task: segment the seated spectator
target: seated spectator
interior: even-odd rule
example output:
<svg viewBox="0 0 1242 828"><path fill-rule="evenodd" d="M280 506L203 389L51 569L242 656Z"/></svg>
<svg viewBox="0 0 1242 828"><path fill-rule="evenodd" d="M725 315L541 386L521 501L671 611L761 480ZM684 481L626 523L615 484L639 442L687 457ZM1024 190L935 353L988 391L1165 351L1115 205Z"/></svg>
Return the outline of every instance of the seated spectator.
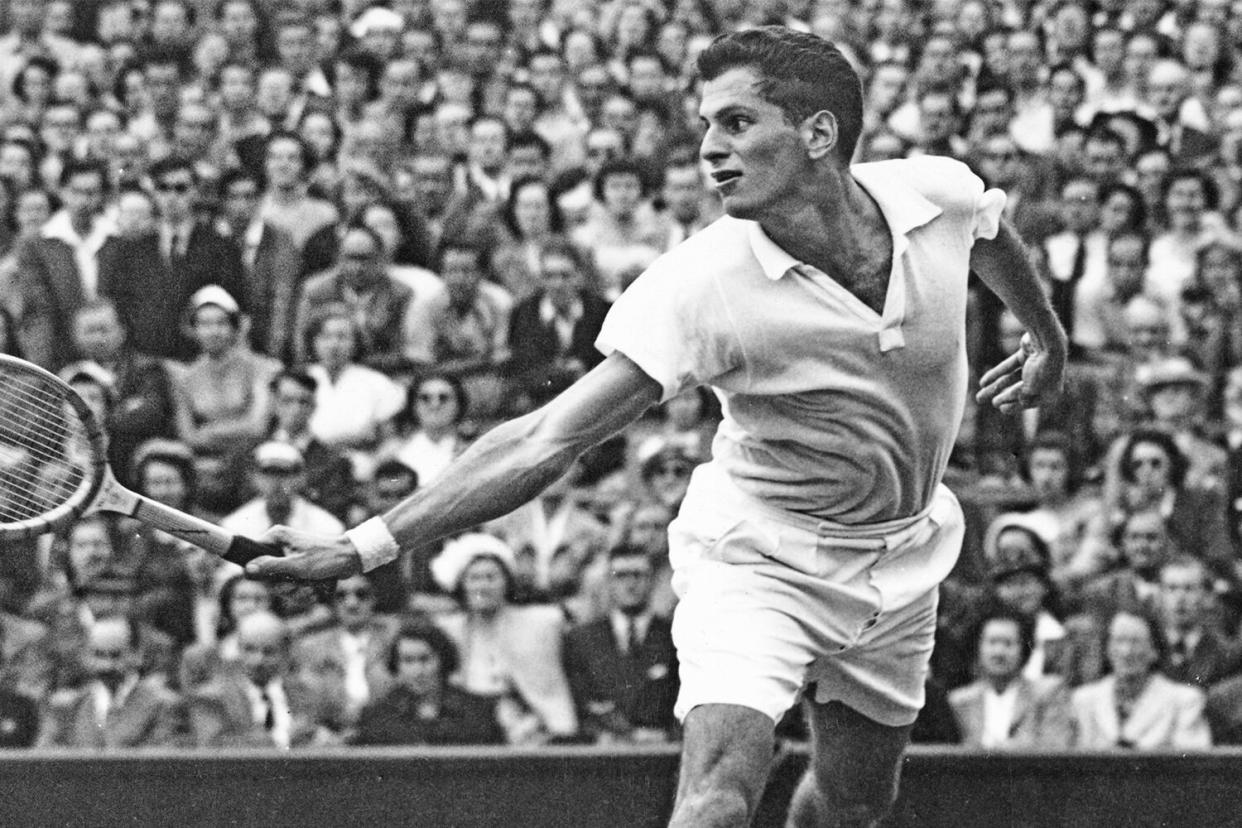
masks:
<svg viewBox="0 0 1242 828"><path fill-rule="evenodd" d="M482 245L450 237L441 243L439 269L447 290L446 299L429 312L429 324L433 327L432 362L437 371L457 377L465 387L473 418L486 420L495 417L503 402L501 368L509 359L510 312L513 306L513 299L506 289L488 280L488 257Z"/></svg>
<svg viewBox="0 0 1242 828"><path fill-rule="evenodd" d="M53 678L48 627L37 621L0 610L0 693L23 696L33 700L43 700ZM0 702L0 711L6 710L6 706ZM4 728L0 726L0 736Z"/></svg>
<svg viewBox="0 0 1242 828"><path fill-rule="evenodd" d="M1159 573L1164 564L1178 553L1169 534L1167 524L1162 514L1153 508L1128 513L1116 531L1116 558L1111 569L1086 581L1073 605L1101 621L1123 607L1139 606L1153 613L1157 608L1159 592Z"/></svg>
<svg viewBox="0 0 1242 828"><path fill-rule="evenodd" d="M697 465L703 461L704 457L690 454L682 445L666 444L658 447L655 452L640 459L639 482L645 499L662 505L674 512L679 509L687 491L691 475Z"/></svg>
<svg viewBox="0 0 1242 828"><path fill-rule="evenodd" d="M510 745L535 745L576 736L577 720L561 657L564 617L558 608L547 606L515 606L512 602L516 561L512 548L489 534L466 534L448 543L430 566L439 586L456 597L459 611L437 618L437 624L448 634L464 657L455 682L467 691L496 701L498 719Z"/></svg>
<svg viewBox="0 0 1242 828"><path fill-rule="evenodd" d="M109 435L108 457L115 474L124 485L134 485L129 473L134 450L144 440L158 437L173 438L178 414L174 387L162 364L153 358L137 353L129 344L129 337L115 303L107 299L98 299L79 308L73 316L71 329L74 349L78 358L96 363L111 375L115 398L106 427Z"/></svg>
<svg viewBox="0 0 1242 828"><path fill-rule="evenodd" d="M1074 721L1074 747L1096 750L1118 747L1145 750L1195 750L1211 748L1212 738L1204 714L1205 694L1198 688L1176 683L1160 673L1157 668L1165 647L1158 621L1141 611L1119 610L1108 620L1106 646L1110 675L1075 689L1071 697Z"/></svg>
<svg viewBox="0 0 1242 828"><path fill-rule="evenodd" d="M301 362L312 358L312 325L326 305L344 306L356 328L355 360L374 369L390 373L402 370L407 364L403 334L413 295L411 288L391 278L384 267L385 251L383 240L375 231L361 223L352 223L343 232L335 267L307 279L300 288L295 321L295 356Z"/></svg>
<svg viewBox="0 0 1242 828"><path fill-rule="evenodd" d="M443 631L426 621L410 619L401 624L389 647L387 665L392 677L390 690L362 709L351 743L358 745L414 745L503 744L506 736L496 720L495 702L451 685L447 679L458 670L459 658L457 648Z"/></svg>
<svg viewBox="0 0 1242 828"><path fill-rule="evenodd" d="M395 432L392 422L404 404L405 394L400 386L383 374L356 362L359 345L358 329L348 308L338 305L330 305L321 309L306 329L307 345L315 360L305 370L317 382L315 406L309 425L312 434L326 445L349 453L357 480L365 480L369 475L373 461L371 453Z"/></svg>
<svg viewBox="0 0 1242 828"><path fill-rule="evenodd" d="M1053 676L1023 676L1023 667L1029 660L1034 643L1034 626L1030 617L999 609L982 614L973 634L979 680L950 692L949 696L962 736L962 744L987 749L1055 749L1068 747L1071 737L1068 693L1062 680Z"/></svg>
<svg viewBox="0 0 1242 828"><path fill-rule="evenodd" d="M391 680L390 671L385 668L396 625L395 618L375 612L376 594L370 577L361 574L338 580L335 588L333 607L334 619L332 624L298 639L293 646L294 664L312 663L327 657L340 663L344 669L345 714L348 720L354 720L363 707L386 692Z"/></svg>
<svg viewBox="0 0 1242 828"><path fill-rule="evenodd" d="M219 673L237 667L240 653L236 633L238 622L245 616L258 611L272 611L274 601L271 586L263 581L249 579L239 573L225 581L218 590L218 606L216 626L211 637L191 645L182 654L179 670L179 685L183 693L187 692L216 678Z"/></svg>
<svg viewBox="0 0 1242 828"><path fill-rule="evenodd" d="M34 698L6 690L0 690L0 749L28 748L34 745L41 726L38 701Z"/></svg>
<svg viewBox="0 0 1242 828"><path fill-rule="evenodd" d="M669 620L654 613L649 606L654 584L654 565L642 547L617 546L608 552L610 611L606 617L570 628L565 638L564 663L583 733L598 742L659 742L674 739L678 728L672 710L679 689L678 666Z"/></svg>
<svg viewBox="0 0 1242 828"><path fill-rule="evenodd" d="M372 584L376 591L376 609L380 612L396 614L406 611L410 593L434 588L428 565L429 560L439 548L438 544L428 549L403 549L396 560L370 571ZM386 513L419 488L418 474L399 460L389 458L378 462L372 479L362 488L361 498L352 511L348 525L356 525L370 518ZM423 611L420 607L408 606L416 612ZM448 597L441 594L437 597L446 601Z"/></svg>
<svg viewBox="0 0 1242 828"><path fill-rule="evenodd" d="M200 352L179 377L182 417L180 425L181 438L193 448L245 452L262 438L271 414L269 382L279 368L279 362L251 351L242 341L242 312L234 298L218 286L210 285L198 291L191 297L187 312L191 335Z"/></svg>
<svg viewBox="0 0 1242 828"><path fill-rule="evenodd" d="M985 543L985 557L988 562L992 600L998 605L1030 620L1033 626L1033 650L1023 665L1022 675L1033 680L1045 675L1059 675L1071 686L1099 675L1101 668L1097 629L1086 620L1064 621L1059 596L1050 578L1048 546L1029 524L1026 515L1008 514L997 517L989 527Z"/></svg>
<svg viewBox="0 0 1242 828"><path fill-rule="evenodd" d="M346 455L316 438L309 426L315 412L318 383L310 374L301 369L287 368L274 375L270 384L274 415L268 438L293 445L302 453L305 464L305 494L310 501L324 508L343 522L357 496L352 464Z"/></svg>
<svg viewBox="0 0 1242 828"><path fill-rule="evenodd" d="M1172 357L1146 366L1136 374L1150 417L1149 425L1171 435L1186 460L1185 485L1197 489L1220 488L1223 484L1227 452L1208 436L1205 429L1212 378L1200 371L1186 357Z"/></svg>
<svg viewBox="0 0 1242 828"><path fill-rule="evenodd" d="M1210 576L1203 562L1190 556L1180 555L1165 562L1159 569L1158 613L1167 645L1159 666L1160 672L1172 680L1193 685L1206 691L1222 680L1242 672L1242 647L1236 639L1225 635L1219 624L1213 622L1213 599Z"/></svg>
<svg viewBox="0 0 1242 828"><path fill-rule="evenodd" d="M39 746L107 750L149 747L165 747L175 744L181 731L183 710L179 698L164 685L162 678L142 675L140 649L141 633L138 625L120 616L99 618L91 623L84 639L82 659L86 669L87 681L82 687L57 691L49 700L39 739Z"/></svg>
<svg viewBox="0 0 1242 828"><path fill-rule="evenodd" d="M450 374L432 373L421 378L413 385L407 397L403 418L412 430L399 436L383 451L406 465L416 473L418 485L427 485L436 479L456 456L466 448L468 440L462 429L469 405L465 389L460 379Z"/></svg>
<svg viewBox="0 0 1242 828"><path fill-rule="evenodd" d="M594 346L609 305L586 286L586 263L577 247L567 242L550 240L543 247L540 260L539 289L513 307L508 335L512 358L508 370L512 393L526 399L525 405L540 405L547 396L545 386L565 387L603 359ZM511 401L516 411L524 410L523 402Z"/></svg>
<svg viewBox="0 0 1242 828"><path fill-rule="evenodd" d="M283 620L266 611L255 611L239 619L237 630L240 670L222 671L214 680L187 693L187 708L191 743L198 747L265 747L285 750L294 747L341 743L339 709L343 704L343 672L340 665L314 665L315 671L294 672L291 668L289 631Z"/></svg>
<svg viewBox="0 0 1242 828"><path fill-rule="evenodd" d="M492 253L492 272L498 283L506 288L516 301L523 300L536 291L539 285L540 261L544 244L564 232L564 220L551 193L550 185L542 178L524 177L513 183L503 209L504 228L508 231Z"/></svg>
<svg viewBox="0 0 1242 828"><path fill-rule="evenodd" d="M581 249L591 251L599 277L599 293L609 301L615 300L637 275L664 252L668 231L666 221L653 207L649 199L649 186L643 171L631 158L616 158L602 164L593 181L594 204L587 222L573 230L571 238Z"/></svg>

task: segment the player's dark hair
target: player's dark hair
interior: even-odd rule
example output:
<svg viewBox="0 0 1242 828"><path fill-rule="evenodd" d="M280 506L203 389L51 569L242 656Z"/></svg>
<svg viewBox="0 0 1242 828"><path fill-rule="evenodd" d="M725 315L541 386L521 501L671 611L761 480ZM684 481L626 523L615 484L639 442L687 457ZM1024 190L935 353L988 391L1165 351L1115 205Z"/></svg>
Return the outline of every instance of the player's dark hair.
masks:
<svg viewBox="0 0 1242 828"><path fill-rule="evenodd" d="M859 76L843 53L832 43L812 34L797 32L781 26L763 26L719 36L698 56L697 67L703 81L713 80L729 70L740 67L751 67L759 74L758 91L764 99L781 108L787 120L796 124L821 111L833 112L837 120L839 135L837 155L845 163L852 158L863 125L863 96Z"/></svg>

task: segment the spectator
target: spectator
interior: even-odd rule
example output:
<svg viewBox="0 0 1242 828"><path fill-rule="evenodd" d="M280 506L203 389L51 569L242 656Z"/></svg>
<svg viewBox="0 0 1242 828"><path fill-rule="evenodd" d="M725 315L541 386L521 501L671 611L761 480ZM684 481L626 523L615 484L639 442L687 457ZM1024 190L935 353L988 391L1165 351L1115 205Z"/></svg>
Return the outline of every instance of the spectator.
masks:
<svg viewBox="0 0 1242 828"><path fill-rule="evenodd" d="M353 722L365 705L385 695L391 683L391 672L385 667L392 645L396 627L396 619L376 612L376 592L369 577L360 574L337 581L333 604L334 622L325 629L313 631L294 642L292 654L295 663L314 663L329 659L340 663L344 670L344 694L346 719Z"/></svg>
<svg viewBox="0 0 1242 828"><path fill-rule="evenodd" d="M1185 357L1172 357L1143 367L1135 373L1150 413L1150 426L1171 435L1187 462L1185 484L1200 489L1220 489L1223 482L1226 452L1205 433L1209 387L1213 379L1200 371Z"/></svg>
<svg viewBox="0 0 1242 828"><path fill-rule="evenodd" d="M578 726L568 682L562 669L561 654L564 617L554 606L516 606L512 602L516 560L510 546L490 535L469 533L450 542L432 563L432 571L441 587L456 597L460 610L436 620L464 655L457 682L463 689L496 701L499 721L511 745L534 745L575 736Z"/></svg>
<svg viewBox="0 0 1242 828"><path fill-rule="evenodd" d="M250 351L242 342L242 311L232 295L216 285L208 285L194 293L186 307L188 326L199 350L198 357L179 374L179 385L182 414L180 425L181 438L195 449L211 449L228 453L245 452L263 437L272 411L270 381L279 369L279 362Z"/></svg>
<svg viewBox="0 0 1242 828"><path fill-rule="evenodd" d="M50 659L49 632L47 626L30 618L0 610L0 693L16 695L41 702L49 688L52 678L52 664ZM11 706L0 704L0 710L13 711Z"/></svg>
<svg viewBox="0 0 1242 828"><path fill-rule="evenodd" d="M564 231L564 220L552 196L550 186L543 178L523 177L513 183L503 209L503 219L507 233L491 254L491 270L497 282L508 290L515 300L520 301L538 290L539 262L544 246Z"/></svg>
<svg viewBox="0 0 1242 828"><path fill-rule="evenodd" d="M248 579L239 574L231 577L221 585L218 591L215 628L210 636L187 648L182 655L179 668L179 684L183 692L188 692L215 679L221 672L238 667L240 654L236 633L239 620L246 615L260 611L273 611L274 597L270 586L262 581Z"/></svg>
<svg viewBox="0 0 1242 828"><path fill-rule="evenodd" d="M343 701L343 670L340 665L317 665L318 674L298 676L290 667L290 634L283 620L266 611L260 610L244 616L238 621L237 634L240 670L222 672L214 680L186 694L191 743L198 747L261 747L285 750L296 747L341 743L338 707Z"/></svg>
<svg viewBox="0 0 1242 828"><path fill-rule="evenodd" d="M665 222L669 228L664 248L668 250L718 218L719 210L711 198L696 156L688 153L681 155L671 155L663 169L663 186L661 195L665 213Z"/></svg>
<svg viewBox="0 0 1242 828"><path fill-rule="evenodd" d="M392 422L403 406L405 394L397 384L383 374L356 362L360 336L351 310L344 305L328 304L309 320L305 334L306 346L317 360L308 366L307 373L317 382L315 410L308 425L312 434L327 445L349 453L358 480L365 479L372 463L371 453L394 434Z"/></svg>
<svg viewBox="0 0 1242 828"><path fill-rule="evenodd" d="M438 370L458 378L464 387L470 405L469 416L484 420L492 418L499 412L503 401L501 368L509 359L510 312L514 298L502 287L488 280L488 258L481 244L452 237L441 242L439 269L447 290L446 302L430 311L430 321L434 335L431 360Z"/></svg>
<svg viewBox="0 0 1242 828"><path fill-rule="evenodd" d="M564 657L565 667L583 733L599 743L624 742L662 742L676 737L677 728L672 710L679 684L677 657L673 647L670 621L652 612L650 605L654 583L654 565L644 548L619 545L608 551L610 610L606 617L572 627L566 635Z"/></svg>
<svg viewBox="0 0 1242 828"><path fill-rule="evenodd" d="M599 362L602 358L593 345L607 310L607 303L586 286L586 263L578 247L566 241L551 241L544 245L540 259L540 289L513 307L508 336L513 355L508 370L513 394L523 395L536 405L546 397L545 385L549 383L556 388L564 387Z"/></svg>
<svg viewBox="0 0 1242 828"><path fill-rule="evenodd" d="M1156 670L1165 646L1157 622L1149 616L1135 611L1119 610L1108 620L1106 645L1110 674L1074 690L1071 697L1074 717L1074 746L1081 749L1104 749L1117 747L1142 750L1200 750L1212 747L1211 735L1204 713L1205 698L1202 690L1172 681Z"/></svg>
<svg viewBox="0 0 1242 828"><path fill-rule="evenodd" d="M644 173L632 159L619 158L602 165L594 177L593 190L595 202L590 219L582 226L572 230L572 240L583 249L591 251L600 277L600 293L609 300L615 299L642 269L651 263L665 248L667 228L650 202L649 186Z"/></svg>
<svg viewBox="0 0 1242 828"><path fill-rule="evenodd" d="M23 343L31 361L56 370L72 359L69 324L75 311L86 301L95 297L99 288L99 257L106 238L115 231L114 223L102 215L107 189L107 176L102 166L94 162L75 162L65 166L60 179L59 196L64 205L45 224L39 236L20 239L16 251L18 286L22 293L22 322Z"/></svg>
<svg viewBox="0 0 1242 828"><path fill-rule="evenodd" d="M1168 560L1161 567L1159 573L1158 615L1162 624L1167 648L1159 665L1161 673L1173 680L1194 685L1208 692L1216 683L1242 671L1242 645L1231 637L1225 636L1219 625L1212 622L1214 598L1210 575L1201 560L1183 555Z"/></svg>
<svg viewBox="0 0 1242 828"><path fill-rule="evenodd" d="M220 181L222 208L217 228L222 235L233 240L240 249L243 267L243 301L249 312L248 341L257 352L282 360L290 358L293 352L292 326L296 300L302 273L298 249L288 233L260 217L259 209L261 194L260 179L243 168L225 172Z"/></svg>
<svg viewBox="0 0 1242 828"><path fill-rule="evenodd" d="M336 222L338 218L336 210L331 204L309 194L308 186L314 160L312 151L298 135L278 130L267 136L264 143L263 168L267 185L259 210L259 218L290 234L300 254L308 241L317 231Z"/></svg>
<svg viewBox="0 0 1242 828"><path fill-rule="evenodd" d="M1179 552L1169 534L1167 523L1162 513L1152 508L1128 512L1116 530L1116 552L1096 553L1088 547L1088 555L1109 555L1106 563L1097 559L1093 563L1092 570L1095 574L1083 584L1079 604L1084 611L1102 620L1121 608L1138 606L1152 613L1158 607L1159 573L1166 562L1177 556Z"/></svg>
<svg viewBox="0 0 1242 828"><path fill-rule="evenodd" d="M1063 680L1053 676L1026 677L1022 666L1028 662L1034 645L1034 626L1030 617L1003 610L995 610L981 615L972 638L977 658L979 680L951 691L949 698L966 746L988 749L1063 749L1069 746L1071 736L1069 698Z"/></svg>
<svg viewBox="0 0 1242 828"><path fill-rule="evenodd" d="M348 309L359 338L354 344L358 350L353 356L357 361L378 370L392 372L401 369L406 364L405 345L401 338L414 293L409 287L394 280L388 275L383 264L385 256L383 241L375 231L360 223L350 224L343 234L335 268L306 280L299 293L295 327L298 338L298 361L309 359L311 350L308 332L312 319L328 305L343 306Z"/></svg>
<svg viewBox="0 0 1242 828"><path fill-rule="evenodd" d="M359 745L413 745L502 744L505 737L497 721L493 702L454 686L447 680L458 670L459 658L457 648L449 637L437 627L424 621L411 619L401 623L389 647L387 667L392 677L392 685L386 694L370 703L362 712L351 743Z"/></svg>
<svg viewBox="0 0 1242 828"><path fill-rule="evenodd" d="M391 449L393 456L415 472L419 484L425 485L433 481L466 446L468 439L461 429L469 407L468 398L461 380L454 375L434 373L425 376L412 386L407 396L404 418L411 428L409 432L398 437Z"/></svg>
<svg viewBox="0 0 1242 828"><path fill-rule="evenodd" d="M1100 290L1105 282L1107 239L1100 228L1100 187L1086 175L1067 179L1061 186L1062 213L1065 226L1064 230L1045 239L1042 248L1050 279L1053 307L1071 339L1071 359L1093 344L1091 340L1084 342L1078 335L1078 321L1084 310L1078 297L1085 297Z"/></svg>
<svg viewBox="0 0 1242 828"><path fill-rule="evenodd" d="M315 413L317 381L302 369L284 368L273 377L270 384L274 415L268 438L293 445L301 452L305 463L305 494L310 501L324 508L342 521L346 520L350 508L356 497L352 465L347 456L317 439L308 427Z"/></svg>
<svg viewBox="0 0 1242 828"><path fill-rule="evenodd" d="M175 744L182 727L182 710L179 699L159 678L143 676L140 671L140 651L141 631L136 624L121 617L108 617L92 621L85 637L83 659L89 680L83 687L58 691L50 698L39 741L40 746L113 751L119 749L167 747Z"/></svg>

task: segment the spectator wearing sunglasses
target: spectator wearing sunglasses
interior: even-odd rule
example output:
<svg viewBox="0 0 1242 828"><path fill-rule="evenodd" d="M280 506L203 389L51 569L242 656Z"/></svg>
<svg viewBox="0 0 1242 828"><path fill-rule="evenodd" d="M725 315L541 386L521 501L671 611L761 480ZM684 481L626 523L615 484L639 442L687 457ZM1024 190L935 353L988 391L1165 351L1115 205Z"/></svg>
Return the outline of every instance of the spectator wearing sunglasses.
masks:
<svg viewBox="0 0 1242 828"><path fill-rule="evenodd" d="M389 654L397 627L395 618L376 612L376 590L369 577L360 574L338 581L332 601L334 623L326 629L314 632L294 642L293 659L298 664L313 664L335 660L344 666L344 686L347 719L354 719L368 703L383 696L392 683L393 676L387 668Z"/></svg>

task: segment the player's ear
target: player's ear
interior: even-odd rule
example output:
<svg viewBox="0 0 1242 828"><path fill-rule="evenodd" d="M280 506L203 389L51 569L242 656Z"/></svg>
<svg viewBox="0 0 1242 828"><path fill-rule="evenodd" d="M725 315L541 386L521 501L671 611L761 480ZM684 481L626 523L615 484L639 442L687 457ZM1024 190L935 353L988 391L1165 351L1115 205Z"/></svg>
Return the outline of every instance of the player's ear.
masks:
<svg viewBox="0 0 1242 828"><path fill-rule="evenodd" d="M835 114L827 110L820 110L804 120L800 131L809 156L813 159L819 159L833 152L839 140L839 126Z"/></svg>

